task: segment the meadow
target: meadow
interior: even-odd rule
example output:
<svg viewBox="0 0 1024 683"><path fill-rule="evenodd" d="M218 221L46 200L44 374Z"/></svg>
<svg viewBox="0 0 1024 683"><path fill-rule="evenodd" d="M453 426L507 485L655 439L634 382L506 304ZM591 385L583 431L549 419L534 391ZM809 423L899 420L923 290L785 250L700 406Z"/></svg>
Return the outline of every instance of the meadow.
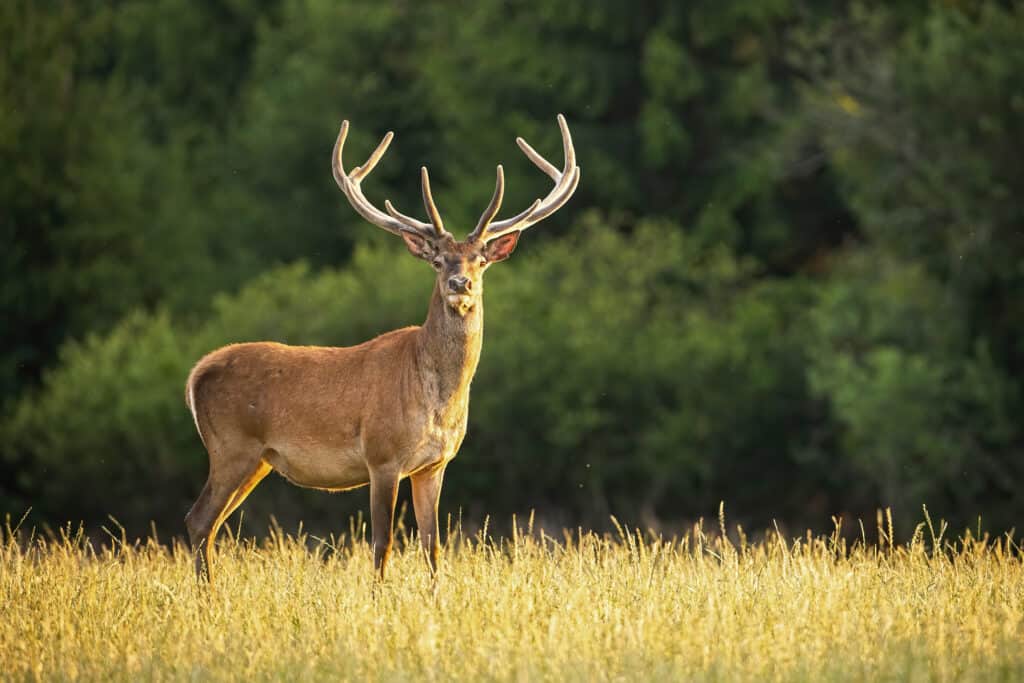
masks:
<svg viewBox="0 0 1024 683"><path fill-rule="evenodd" d="M908 543L893 543L890 520L883 515L867 532L859 525L852 541L839 524L832 535L788 537L775 529L751 541L739 527L701 523L674 539L624 528L607 535L568 530L556 538L521 521L510 536L495 540L483 529L473 535L450 529L441 577L431 581L414 536L399 528L399 545L384 583L376 583L362 525L353 521L349 533L328 540L275 530L262 542L224 534L218 547L213 590L197 586L187 550L150 539L131 543L115 530L102 545L69 528L44 535L6 528L0 572L0 665L6 680L507 680L530 681L653 680L795 681L802 680L1022 680L1024 665L1024 555L1010 534L994 538L968 531L955 537L925 520Z"/></svg>

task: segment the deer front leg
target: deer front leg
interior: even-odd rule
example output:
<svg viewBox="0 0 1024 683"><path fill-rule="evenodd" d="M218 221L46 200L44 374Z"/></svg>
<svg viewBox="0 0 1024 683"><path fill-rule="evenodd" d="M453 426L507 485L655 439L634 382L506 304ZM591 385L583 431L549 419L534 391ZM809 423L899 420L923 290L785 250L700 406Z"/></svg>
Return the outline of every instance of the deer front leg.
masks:
<svg viewBox="0 0 1024 683"><path fill-rule="evenodd" d="M393 543L393 518L397 495L399 479L397 473L385 472L371 472L370 497L374 566L380 579L384 578L385 568L391 552Z"/></svg>
<svg viewBox="0 0 1024 683"><path fill-rule="evenodd" d="M444 471L444 466L417 472L410 477L412 488L413 501L420 539L427 558L428 565L432 574L437 575L440 548L438 526L438 506Z"/></svg>

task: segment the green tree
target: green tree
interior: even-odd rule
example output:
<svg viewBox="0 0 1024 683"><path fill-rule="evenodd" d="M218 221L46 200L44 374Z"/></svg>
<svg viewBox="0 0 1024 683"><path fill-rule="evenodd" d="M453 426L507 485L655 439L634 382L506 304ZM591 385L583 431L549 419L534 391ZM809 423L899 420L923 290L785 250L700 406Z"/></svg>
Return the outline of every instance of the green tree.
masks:
<svg viewBox="0 0 1024 683"><path fill-rule="evenodd" d="M890 14L854 13L842 22L832 60L807 94L810 129L821 137L844 196L857 220L864 243L832 277L817 311L826 346L812 374L816 388L828 395L843 435L845 458L882 491L884 502L913 510L926 498L940 502L934 508L961 510L968 517L983 508L992 511L1001 524L1011 525L1023 501L1012 483L1020 479L1024 433L1013 416L1021 414L1021 374L1024 352L1019 337L1024 311L1018 292L1024 284L1024 239L1019 228L1024 218L1018 198L1024 189L1016 169L1022 138L1024 46L1018 38L1024 27L1024 10L995 3L969 3L963 6L933 6L923 20L907 26Z"/></svg>
<svg viewBox="0 0 1024 683"><path fill-rule="evenodd" d="M215 291L236 285L253 271L251 258L219 259L217 236L202 208L204 177L193 172L204 164L207 144L225 128L246 63L245 47L258 16L242 2L193 4L169 1L157 3L43 3L15 1L0 9L0 42L5 55L0 67L0 160L6 171L0 183L0 236L9 246L0 257L6 276L0 295L0 311L8 327L0 364L0 396L7 398L34 380L63 340L108 328L134 307L165 303L178 309L197 308ZM184 49L193 34L207 34L201 49ZM228 17L233 31L218 31ZM246 253L235 240L233 254Z"/></svg>
<svg viewBox="0 0 1024 683"><path fill-rule="evenodd" d="M570 237L535 250L525 246L514 261L495 269L490 278L484 354L474 390L469 439L448 478L453 503L474 511L486 499L488 512L525 511L531 504L601 524L608 513L640 507L649 519L695 514L724 497L769 500L795 467L800 435L789 427L808 407L800 332L806 292L779 282L746 287L751 271L722 248L703 247L670 224L645 223L630 233L620 232L593 215ZM135 530L155 518L172 533L202 481L204 457L180 393L189 367L203 352L230 341L265 339L296 343L349 344L422 318L431 281L430 270L395 246L387 250L359 250L350 268L313 275L304 266L284 268L257 279L236 296L217 299L211 319L197 328L174 322L165 314L131 316L110 333L64 348L59 369L47 374L41 392L22 400L1 431L9 452L21 461L21 490L30 491L41 515L102 520L109 512ZM274 499L279 511L301 509L306 523L331 523L339 504L326 498L297 505L298 492ZM751 479L752 462L774 474ZM159 489L159 501L147 493Z"/></svg>

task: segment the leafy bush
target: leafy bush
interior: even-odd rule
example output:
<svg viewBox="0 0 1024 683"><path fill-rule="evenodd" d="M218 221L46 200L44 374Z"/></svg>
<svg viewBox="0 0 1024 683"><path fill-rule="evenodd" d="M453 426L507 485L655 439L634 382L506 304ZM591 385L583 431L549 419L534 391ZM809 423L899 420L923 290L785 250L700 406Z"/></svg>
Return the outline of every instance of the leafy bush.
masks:
<svg viewBox="0 0 1024 683"><path fill-rule="evenodd" d="M464 450L473 467L452 467L452 479L465 482L478 499L520 510L530 505L568 509L598 520L611 511L627 516L638 505L644 517L694 515L741 490L752 506L773 495L774 475L752 477L757 466L780 475L788 470L790 444L784 427L807 406L797 325L806 299L800 284L750 283L750 268L719 247L706 248L668 224L644 222L631 234L613 232L592 216L586 227L534 257L522 258L514 271L495 275L488 296L487 338L471 409L471 431Z"/></svg>
<svg viewBox="0 0 1024 683"><path fill-rule="evenodd" d="M1013 499L1016 386L994 365L985 345L971 343L957 300L921 268L856 249L836 267L837 277L822 283L754 278L752 265L661 222L642 222L632 231L616 229L598 215L589 215L569 236L533 249L528 238L514 259L488 273L484 353L474 386L468 437L447 478L446 509L465 508L472 517L537 508L569 520L601 523L611 513L640 522L689 518L713 510L719 499L742 501L737 517L765 525L773 518L819 520L834 512L867 515L879 504L913 510L924 501L939 509L969 510L994 489ZM110 333L66 346L40 392L22 400L2 428L8 464L20 473L19 489L32 495L4 502L15 512L30 500L44 519L77 518L101 522L109 512L134 529L154 518L174 533L203 480L206 458L181 397L187 370L203 353L227 342L264 339L293 343L348 345L423 318L432 279L431 271L394 244L388 249L361 247L348 268L314 273L305 265L286 266L259 277L237 295L217 298L210 319L198 326L176 322L165 313L131 315ZM357 496L337 499L264 484L248 505L258 518L270 513L328 528L364 502Z"/></svg>
<svg viewBox="0 0 1024 683"><path fill-rule="evenodd" d="M801 288L768 283L749 286L749 268L718 248L703 248L668 224L644 223L630 234L609 228L593 215L569 237L532 254L529 246L489 275L484 354L474 389L469 437L449 477L449 504L491 512L524 510L533 505L594 518L638 502L648 516L692 514L743 487L756 498L772 495L773 477L749 477L752 462L784 473L790 462L784 426L805 407L800 341L793 324L802 317ZM195 329L175 324L166 314L132 315L105 337L94 336L63 349L60 367L46 376L43 391L22 401L3 428L9 458L21 464L23 490L32 490L41 510L97 520L109 513L136 527L151 518L175 526L201 484L205 458L182 400L182 385L191 364L207 350L232 341L266 339L305 344L351 344L422 318L433 274L398 247L388 250L361 248L348 269L314 274L300 264L263 275L236 296L218 298L209 321ZM306 509L308 520L332 508L323 501Z"/></svg>
<svg viewBox="0 0 1024 683"><path fill-rule="evenodd" d="M1018 432L1013 421L1020 400L1014 384L995 366L985 344L970 341L961 302L918 265L903 263L868 250L852 253L830 283L821 290L812 317L816 343L808 376L814 391L828 400L840 433L839 451L850 475L849 499L867 509L879 502L910 513L926 502L934 509L971 511L992 488L1006 492L1016 466L1011 446Z"/></svg>

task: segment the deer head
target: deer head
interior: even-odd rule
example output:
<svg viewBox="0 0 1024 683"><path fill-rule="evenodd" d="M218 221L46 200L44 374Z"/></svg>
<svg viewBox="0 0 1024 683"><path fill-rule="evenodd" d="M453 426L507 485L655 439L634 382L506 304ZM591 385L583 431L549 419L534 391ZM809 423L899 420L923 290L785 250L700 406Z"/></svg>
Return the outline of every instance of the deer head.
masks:
<svg viewBox="0 0 1024 683"><path fill-rule="evenodd" d="M504 196L504 175L502 166L498 164L495 190L490 203L481 216L475 228L464 241L458 241L447 231L432 197L427 167L421 167L421 184L424 204L430 223L423 222L399 212L387 199L384 204L386 212L380 211L365 198L360 182L374 169L393 139L393 133L389 131L365 163L346 173L342 161L342 153L349 127L348 120L343 122L334 148L332 167L335 180L356 211L368 221L402 238L411 254L429 263L437 273L437 288L453 312L463 317L475 308L483 293L483 274L490 265L507 259L516 247L521 232L551 215L567 202L579 183L580 175L570 134L565 118L560 114L558 118L564 149L564 166L561 171L548 162L520 137L516 142L529 159L554 181L554 187L544 199L538 199L524 211L508 219L495 221Z"/></svg>

